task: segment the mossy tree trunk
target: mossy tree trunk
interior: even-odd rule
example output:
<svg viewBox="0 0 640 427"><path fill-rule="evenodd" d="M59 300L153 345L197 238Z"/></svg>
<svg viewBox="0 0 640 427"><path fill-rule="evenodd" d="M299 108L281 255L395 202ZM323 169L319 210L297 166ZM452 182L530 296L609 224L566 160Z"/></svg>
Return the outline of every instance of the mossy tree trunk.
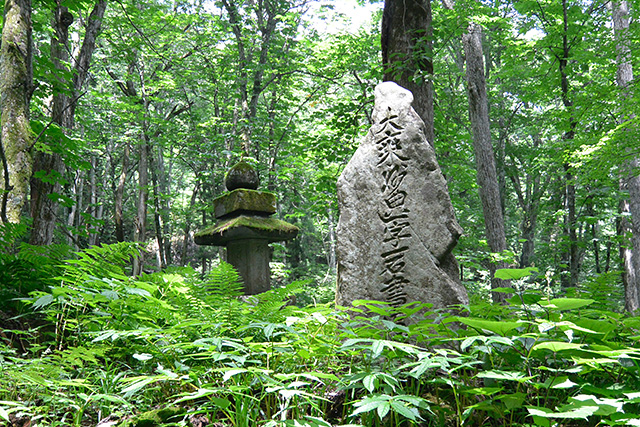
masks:
<svg viewBox="0 0 640 427"><path fill-rule="evenodd" d="M2 184L0 218L3 223L9 222L20 223L20 215L27 198L32 167L32 161L30 150L33 142L29 120L29 106L32 89L32 45L31 0L6 0L4 4L4 22L0 54L0 108L1 120L0 152L2 163L2 172L0 180Z"/></svg>

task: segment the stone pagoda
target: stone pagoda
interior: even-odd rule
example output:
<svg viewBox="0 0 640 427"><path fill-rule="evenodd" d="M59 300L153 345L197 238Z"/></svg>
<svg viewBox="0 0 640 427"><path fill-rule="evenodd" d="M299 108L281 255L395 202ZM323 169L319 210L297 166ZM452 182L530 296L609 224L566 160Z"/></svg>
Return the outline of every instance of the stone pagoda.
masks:
<svg viewBox="0 0 640 427"><path fill-rule="evenodd" d="M215 217L218 221L215 225L195 234L195 243L201 245L225 246L227 250L227 261L237 269L244 282L244 291L246 295L254 295L270 289L270 269L269 264L271 257L269 243L292 240L298 233L299 229L290 223L270 217L276 212L276 198L274 194L258 190L259 180L257 171L245 161L242 160L229 170L225 178L225 187L229 191L213 201Z"/></svg>

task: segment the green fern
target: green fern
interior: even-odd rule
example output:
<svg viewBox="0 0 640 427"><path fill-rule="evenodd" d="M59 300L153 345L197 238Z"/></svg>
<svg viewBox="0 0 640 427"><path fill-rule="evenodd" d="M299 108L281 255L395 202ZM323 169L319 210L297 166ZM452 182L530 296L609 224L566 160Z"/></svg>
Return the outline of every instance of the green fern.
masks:
<svg viewBox="0 0 640 427"><path fill-rule="evenodd" d="M243 285L242 280L238 272L231 264L221 261L219 265L213 269L207 276L206 280L203 284L204 292L200 295L204 301L215 307L221 300L228 298L237 298L243 295Z"/></svg>
<svg viewBox="0 0 640 427"><path fill-rule="evenodd" d="M26 227L13 224L0 225L0 310L16 314L24 314L24 304L22 300L32 292L47 290L53 283L52 278L58 276L61 271L60 267L62 260L70 254L69 247L65 245L34 246L19 242L26 236Z"/></svg>
<svg viewBox="0 0 640 427"><path fill-rule="evenodd" d="M295 295L304 291L305 287L309 284L310 280L299 280L291 283L283 287L278 288L274 288L268 291L255 296L257 303L251 311L251 318L256 321L277 322L283 321L289 313L288 307L295 308Z"/></svg>

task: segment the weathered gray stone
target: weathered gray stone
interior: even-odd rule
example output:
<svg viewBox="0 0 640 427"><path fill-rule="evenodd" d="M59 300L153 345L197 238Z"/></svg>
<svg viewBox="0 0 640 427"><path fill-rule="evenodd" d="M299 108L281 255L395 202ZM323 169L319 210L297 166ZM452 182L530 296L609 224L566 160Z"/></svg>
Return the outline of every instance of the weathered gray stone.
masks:
<svg viewBox="0 0 640 427"><path fill-rule="evenodd" d="M337 233L338 277L336 303L348 307L356 299L386 301L396 306L415 301L432 303L436 309L469 302L466 291L459 281L456 261L451 253L462 231L455 218L446 183L437 163L434 151L424 135L424 124L411 106L413 95L393 82L385 82L376 87L373 117L374 124L338 180L338 195L340 214Z"/></svg>
<svg viewBox="0 0 640 427"><path fill-rule="evenodd" d="M240 188L250 189L254 190L258 188L260 182L258 173L254 167L242 159L232 167L227 173L225 177L225 187L230 191Z"/></svg>

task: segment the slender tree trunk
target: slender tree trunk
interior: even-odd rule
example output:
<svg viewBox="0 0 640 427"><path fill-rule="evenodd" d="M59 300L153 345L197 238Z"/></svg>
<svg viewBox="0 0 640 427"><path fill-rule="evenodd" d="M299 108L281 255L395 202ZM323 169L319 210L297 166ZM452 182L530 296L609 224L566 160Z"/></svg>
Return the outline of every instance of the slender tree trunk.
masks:
<svg viewBox="0 0 640 427"><path fill-rule="evenodd" d="M69 108L69 114L72 119L75 117L75 111L78 104L78 97L86 81L90 67L93 54L95 50L97 38L100 32L103 19L107 4L107 0L98 0L94 5L86 24L85 34L79 54L75 61L75 73L73 79L73 99Z"/></svg>
<svg viewBox="0 0 640 427"><path fill-rule="evenodd" d="M162 147L159 144L156 151L157 155L156 160L158 180L160 214L161 226L164 244L164 261L165 265L169 265L173 263L171 234L170 223L171 223L169 215L171 209L170 200L171 190L169 180L170 175L171 177L171 163L169 166L168 171L165 167L165 161Z"/></svg>
<svg viewBox="0 0 640 427"><path fill-rule="evenodd" d="M512 182L517 198L519 206L523 213L521 225L521 238L524 240L519 264L520 268L524 268L532 265L535 252L535 237L539 207L539 203L543 192L542 188L547 186L548 178L543 187L539 173L526 173L526 182L524 190L517 171L513 171L515 172L508 175ZM533 143L536 148L540 145L540 137L534 134L533 139Z"/></svg>
<svg viewBox="0 0 640 427"><path fill-rule="evenodd" d="M116 240L119 242L125 242L124 224L123 209L124 193L130 158L130 147L128 143L125 143L122 160L122 167L115 194L114 210L115 208L114 216Z"/></svg>
<svg viewBox="0 0 640 427"><path fill-rule="evenodd" d="M382 23L381 39L382 53L382 59L384 70L383 81L393 81L412 92L414 96L413 107L426 124L426 136L430 144L434 147L434 110L433 103L434 95L432 79L433 75L433 63L432 40L433 36L431 0L385 0Z"/></svg>
<svg viewBox="0 0 640 427"><path fill-rule="evenodd" d="M477 179L483 210L486 234L490 250L494 253L500 253L507 249L503 218L499 191L498 180L495 164L495 158L491 140L489 120L489 106L484 73L480 26L476 24L470 24L467 34L463 35L463 44L465 52L467 68L466 73L468 86L469 106L469 113L473 135L473 141L477 172ZM492 288L508 286L508 281L502 281L494 278L495 269L508 267L506 263L500 262L491 265L492 279ZM494 301L504 301L507 294L494 292L493 297Z"/></svg>
<svg viewBox="0 0 640 427"><path fill-rule="evenodd" d="M187 263L188 253L188 249L191 238L191 213L194 209L198 194L200 186L199 180L197 180L197 183L193 190L190 200L189 208L185 219L184 236L182 248L181 259L180 265L185 266Z"/></svg>
<svg viewBox="0 0 640 427"><path fill-rule="evenodd" d="M151 165L151 173L153 193L154 221L156 240L158 247L158 268L165 268L167 264L167 260L165 252L164 236L163 231L161 213L162 208L160 201L161 196L159 187L158 178L157 165L152 153L149 158ZM153 151L152 146L148 150Z"/></svg>
<svg viewBox="0 0 640 427"><path fill-rule="evenodd" d="M576 193L575 178L572 166L566 162L564 166L565 176L565 183L564 200L566 213L565 220L565 233L568 238L568 247L564 253L563 259L569 266L569 274L563 274L561 277L561 284L563 288L572 287L576 287L578 281L580 257L578 243L576 205ZM568 146L574 140L577 121L574 115L573 102L570 97L570 87L567 69L571 52L571 47L569 41L569 29L568 6L566 0L562 0L563 16L562 52L558 57L559 69L561 81L561 96L564 107L569 114L568 130L564 133L563 138Z"/></svg>
<svg viewBox="0 0 640 427"><path fill-rule="evenodd" d="M98 188L96 172L98 164L98 159L94 156L92 158L91 194L90 196L93 221L89 228L89 239L88 243L90 247L98 244L101 227L100 224L103 218L104 208L104 203L101 202L104 194L103 189L106 188L108 174L107 172L110 168L110 157L107 157L107 163L104 168L102 188Z"/></svg>
<svg viewBox="0 0 640 427"><path fill-rule="evenodd" d="M620 227L623 238L627 234L631 234L631 242L621 244L621 256L624 268L623 280L625 288L625 309L633 314L640 309L640 177L637 173L640 169L640 158L629 153L631 157L623 167L623 176L621 182L621 189L626 189L629 194L628 201L621 201L621 212L629 212L631 216L631 222L622 216ZM629 108L625 107L629 102L633 95L630 85L634 78L633 73L629 34L629 9L627 1L614 1L612 5L614 32L617 44L617 83L622 91L622 103L620 123L634 118L634 115L624 112L633 111L633 107Z"/></svg>
<svg viewBox="0 0 640 427"><path fill-rule="evenodd" d="M149 144L148 139L144 133L139 148L138 179L137 214L135 221L134 241L143 243L146 242L147 214L147 207L149 183ZM134 259L133 268L133 275L135 276L142 273L144 262L144 253L141 253L140 257Z"/></svg>
<svg viewBox="0 0 640 427"><path fill-rule="evenodd" d="M2 161L2 170L0 194L1 203L0 210L0 222L19 223L22 209L26 201L29 190L29 179L31 175L33 162L30 152L32 141L29 119L29 107L32 89L32 45L31 0L4 0L4 21L0 51L0 157Z"/></svg>
<svg viewBox="0 0 640 427"><path fill-rule="evenodd" d="M327 209L327 215L329 232L328 235L329 242L328 260L329 270L333 275L336 271L337 264L336 251L336 241L335 220L332 207L330 205Z"/></svg>
<svg viewBox="0 0 640 427"><path fill-rule="evenodd" d="M67 229L72 230L74 224L78 230L82 227L82 218L81 214L84 208L83 203L85 176L85 171L80 170L76 173L73 185L73 194L75 201L74 205L71 208L68 218ZM79 250L79 248L77 236L70 232L68 239L68 245L74 245L75 251Z"/></svg>

